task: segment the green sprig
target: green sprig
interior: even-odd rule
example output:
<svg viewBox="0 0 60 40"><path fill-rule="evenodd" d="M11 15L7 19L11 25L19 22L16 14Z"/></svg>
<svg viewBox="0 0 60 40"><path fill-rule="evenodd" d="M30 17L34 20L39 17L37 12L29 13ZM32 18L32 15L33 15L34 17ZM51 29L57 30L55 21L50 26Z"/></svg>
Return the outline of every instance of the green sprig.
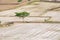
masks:
<svg viewBox="0 0 60 40"><path fill-rule="evenodd" d="M27 12L17 12L15 13L16 15L14 16L21 17L26 17L30 14Z"/></svg>
<svg viewBox="0 0 60 40"><path fill-rule="evenodd" d="M18 0L18 2L21 2L23 0Z"/></svg>

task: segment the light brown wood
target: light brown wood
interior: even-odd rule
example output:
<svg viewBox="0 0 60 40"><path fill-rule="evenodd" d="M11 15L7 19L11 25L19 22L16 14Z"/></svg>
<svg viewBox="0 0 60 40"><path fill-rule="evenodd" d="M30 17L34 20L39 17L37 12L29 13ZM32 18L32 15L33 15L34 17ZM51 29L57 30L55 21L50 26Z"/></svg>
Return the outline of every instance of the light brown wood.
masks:
<svg viewBox="0 0 60 40"><path fill-rule="evenodd" d="M17 7L20 6L27 4L27 0L21 0L23 1L18 3L18 0L0 0L0 11L7 10L8 9L12 9Z"/></svg>

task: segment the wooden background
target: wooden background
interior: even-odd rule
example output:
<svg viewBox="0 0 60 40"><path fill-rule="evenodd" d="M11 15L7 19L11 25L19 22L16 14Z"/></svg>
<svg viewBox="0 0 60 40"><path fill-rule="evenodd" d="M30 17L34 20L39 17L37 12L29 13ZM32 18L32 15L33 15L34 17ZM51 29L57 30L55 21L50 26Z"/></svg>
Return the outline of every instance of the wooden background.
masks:
<svg viewBox="0 0 60 40"><path fill-rule="evenodd" d="M24 0L23 1L18 3L18 0L0 0L0 11L6 10L6 9L12 9L12 8L15 8L21 5L22 6L22 5L25 5L27 3L27 0ZM13 4L10 4L10 3L13 3ZM2 5L3 2L3 5ZM8 5L7 5L8 2ZM5 4L6 3L6 4ZM15 4L14 3L15 3ZM16 3L17 3L17 4ZM13 5L14 4L14 5ZM16 5L15 5L16 4Z"/></svg>

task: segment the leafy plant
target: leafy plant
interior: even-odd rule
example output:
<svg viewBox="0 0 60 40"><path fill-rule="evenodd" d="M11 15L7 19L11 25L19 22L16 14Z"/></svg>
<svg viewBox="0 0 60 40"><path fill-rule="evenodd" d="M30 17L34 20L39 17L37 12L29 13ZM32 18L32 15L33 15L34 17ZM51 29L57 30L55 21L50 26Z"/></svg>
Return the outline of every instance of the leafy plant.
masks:
<svg viewBox="0 0 60 40"><path fill-rule="evenodd" d="M29 13L27 12L17 12L15 13L16 15L14 16L21 17L23 18L23 21L25 17L29 16ZM24 20L23 22L25 22Z"/></svg>
<svg viewBox="0 0 60 40"><path fill-rule="evenodd" d="M31 0L27 0L29 1Z"/></svg>
<svg viewBox="0 0 60 40"><path fill-rule="evenodd" d="M23 17L23 18L28 16L30 14L27 12L17 12L15 13L16 15L15 16L19 17Z"/></svg>
<svg viewBox="0 0 60 40"><path fill-rule="evenodd" d="M21 2L23 0L18 0L18 2Z"/></svg>
<svg viewBox="0 0 60 40"><path fill-rule="evenodd" d="M21 2L23 0L18 0L18 2ZM29 1L31 0L27 0Z"/></svg>

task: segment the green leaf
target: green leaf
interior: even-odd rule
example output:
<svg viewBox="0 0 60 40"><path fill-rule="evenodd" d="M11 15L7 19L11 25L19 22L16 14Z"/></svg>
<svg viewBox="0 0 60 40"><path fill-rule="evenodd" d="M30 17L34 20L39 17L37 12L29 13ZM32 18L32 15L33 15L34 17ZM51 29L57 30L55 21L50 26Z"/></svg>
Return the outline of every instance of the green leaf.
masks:
<svg viewBox="0 0 60 40"><path fill-rule="evenodd" d="M17 12L15 13L16 15L14 16L21 17L26 17L30 14L27 12Z"/></svg>
<svg viewBox="0 0 60 40"><path fill-rule="evenodd" d="M21 2L23 0L18 0L18 2Z"/></svg>

